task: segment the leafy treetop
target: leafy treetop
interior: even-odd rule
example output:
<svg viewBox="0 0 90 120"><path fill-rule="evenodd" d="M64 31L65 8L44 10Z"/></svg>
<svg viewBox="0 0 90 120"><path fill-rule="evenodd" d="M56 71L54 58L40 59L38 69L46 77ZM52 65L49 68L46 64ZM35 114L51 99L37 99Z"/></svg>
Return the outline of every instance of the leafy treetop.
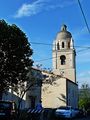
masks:
<svg viewBox="0 0 90 120"><path fill-rule="evenodd" d="M17 84L21 81L24 82L22 81L27 81L28 79L27 72L28 74L28 67L31 67L33 63L32 59L31 58L32 53L33 53L31 48L30 47L30 42L29 44L28 39L23 31L18 27L14 24L10 25L5 22L5 20L0 20L0 93L10 86L13 86Z"/></svg>

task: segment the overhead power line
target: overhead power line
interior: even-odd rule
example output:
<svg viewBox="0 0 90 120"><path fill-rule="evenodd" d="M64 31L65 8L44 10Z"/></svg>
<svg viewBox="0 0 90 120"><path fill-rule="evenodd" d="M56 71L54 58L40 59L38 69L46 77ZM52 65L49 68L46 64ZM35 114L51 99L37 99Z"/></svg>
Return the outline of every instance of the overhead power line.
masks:
<svg viewBox="0 0 90 120"><path fill-rule="evenodd" d="M90 47L88 47L88 48L77 51L77 53L90 49Z"/></svg>
<svg viewBox="0 0 90 120"><path fill-rule="evenodd" d="M56 56L58 57L52 57L39 60L35 61L35 63L40 62L46 61L52 59L54 59L59 57L61 56ZM77 51L77 53L83 52L84 51L90 49L90 47L88 48ZM73 53L67 53L67 55L71 54Z"/></svg>
<svg viewBox="0 0 90 120"><path fill-rule="evenodd" d="M53 46L53 44L47 43L43 43L33 42L29 42L32 44L40 45ZM75 46L73 47L82 48L90 48L90 46Z"/></svg>
<svg viewBox="0 0 90 120"><path fill-rule="evenodd" d="M43 43L33 42L29 42L32 44L43 45L51 45L53 44Z"/></svg>
<svg viewBox="0 0 90 120"><path fill-rule="evenodd" d="M81 4L80 0L78 0L78 3L82 13L86 26L89 33L90 33L90 29L85 15Z"/></svg>

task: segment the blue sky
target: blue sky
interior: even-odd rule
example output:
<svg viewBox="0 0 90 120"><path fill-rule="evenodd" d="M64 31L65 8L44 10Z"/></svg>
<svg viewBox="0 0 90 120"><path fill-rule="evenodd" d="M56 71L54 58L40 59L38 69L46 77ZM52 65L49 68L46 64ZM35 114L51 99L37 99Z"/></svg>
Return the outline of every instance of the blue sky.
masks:
<svg viewBox="0 0 90 120"><path fill-rule="evenodd" d="M23 30L26 34L30 42L34 53L33 55L33 59L35 62L35 64L42 64L42 68L52 68L52 59L49 59L48 58L51 58L52 56L52 45L43 45L33 44L33 42L41 43L52 44L52 43L56 36L57 32L59 32L62 24L66 24L68 28L68 32L69 30L72 34L74 40L74 44L76 49L77 54L76 58L77 76L77 80L79 84L79 87L82 83L86 83L90 84L90 49L85 50L81 52L77 52L80 50L86 49L82 47L86 46L90 46L90 34L87 29L77 1L79 0L0 0L0 19L4 19L10 24L15 24ZM89 26L90 28L90 1L88 0L80 0ZM43 59L47 59L48 59L48 60L46 60ZM81 47L76 47L79 46ZM42 61L40 60L45 60Z"/></svg>

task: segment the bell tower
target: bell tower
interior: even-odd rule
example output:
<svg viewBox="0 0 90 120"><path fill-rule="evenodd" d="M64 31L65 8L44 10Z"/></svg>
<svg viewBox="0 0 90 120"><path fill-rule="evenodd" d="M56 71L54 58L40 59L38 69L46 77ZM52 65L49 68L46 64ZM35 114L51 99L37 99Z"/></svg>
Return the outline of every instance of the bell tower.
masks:
<svg viewBox="0 0 90 120"><path fill-rule="evenodd" d="M76 66L75 61L76 63L75 58L76 54L74 46L74 43L71 33L67 31L67 27L66 25L62 25L61 27L61 31L57 33L56 39L54 40L53 45L53 52L52 50L53 58L53 73L58 74L56 75L61 75L61 76L66 78L76 83Z"/></svg>

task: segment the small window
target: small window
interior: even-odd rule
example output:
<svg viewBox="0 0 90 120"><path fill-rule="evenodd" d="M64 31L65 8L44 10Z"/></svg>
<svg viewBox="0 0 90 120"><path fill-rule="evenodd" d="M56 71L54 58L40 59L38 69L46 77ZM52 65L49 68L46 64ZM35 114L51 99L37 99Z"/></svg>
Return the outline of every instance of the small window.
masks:
<svg viewBox="0 0 90 120"><path fill-rule="evenodd" d="M58 42L57 45L57 50L60 50L60 47Z"/></svg>
<svg viewBox="0 0 90 120"><path fill-rule="evenodd" d="M70 42L68 42L68 48L70 48Z"/></svg>
<svg viewBox="0 0 90 120"><path fill-rule="evenodd" d="M65 65L66 61L65 62L66 58L63 54L62 56L60 56L61 61L61 65Z"/></svg>
<svg viewBox="0 0 90 120"><path fill-rule="evenodd" d="M62 42L62 48L64 48L64 42Z"/></svg>

